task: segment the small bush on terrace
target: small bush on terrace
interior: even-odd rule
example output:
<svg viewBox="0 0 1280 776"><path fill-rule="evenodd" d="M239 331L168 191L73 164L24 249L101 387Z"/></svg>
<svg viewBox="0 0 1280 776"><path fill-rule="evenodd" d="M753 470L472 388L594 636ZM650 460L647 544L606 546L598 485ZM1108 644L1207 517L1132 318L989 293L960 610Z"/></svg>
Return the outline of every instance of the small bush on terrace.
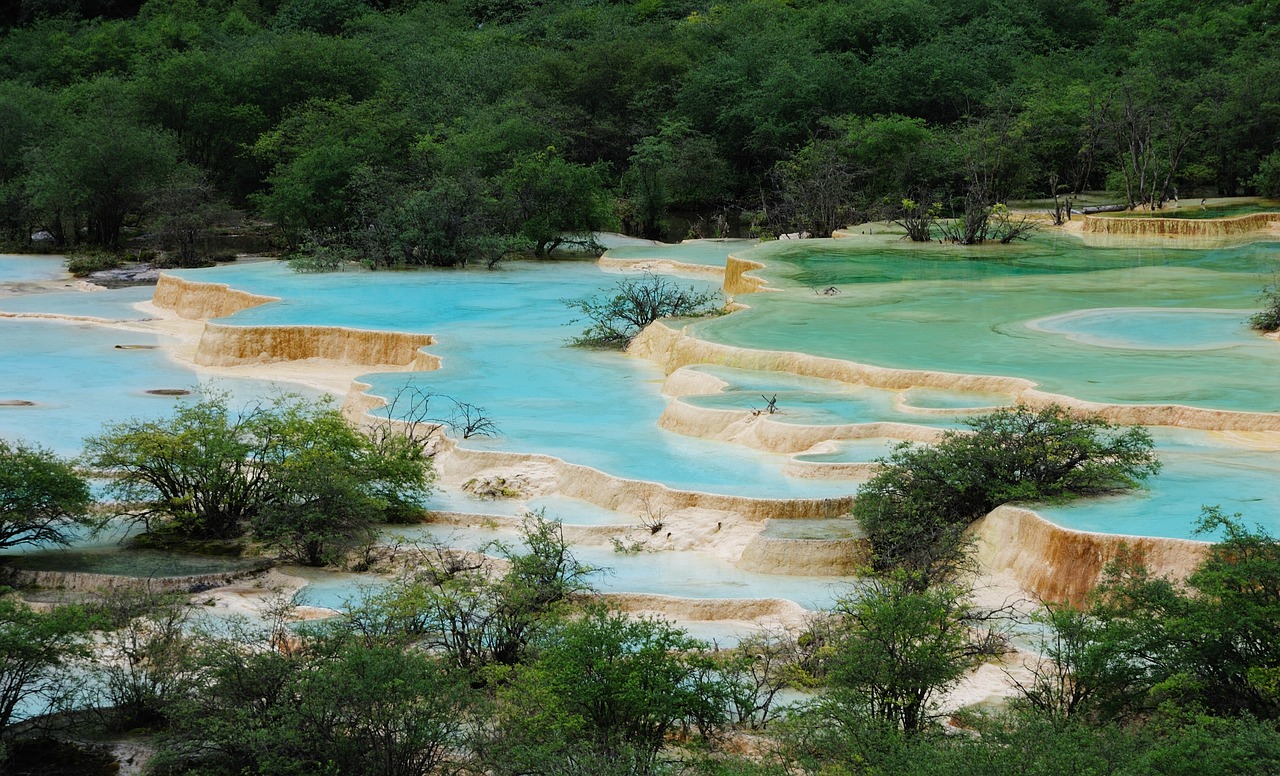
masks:
<svg viewBox="0 0 1280 776"><path fill-rule="evenodd" d="M1252 329L1263 332L1272 332L1280 329L1280 272L1264 287L1259 299L1264 305L1263 309L1249 317L1248 324Z"/></svg>
<svg viewBox="0 0 1280 776"><path fill-rule="evenodd" d="M699 291L691 286L683 287L664 277L647 273L639 277L625 277L615 284L610 295L563 301L565 305L579 312L590 324L581 335L570 341L575 346L623 349L649 324L666 317L693 317L711 315L721 309L721 299L718 293L710 291Z"/></svg>

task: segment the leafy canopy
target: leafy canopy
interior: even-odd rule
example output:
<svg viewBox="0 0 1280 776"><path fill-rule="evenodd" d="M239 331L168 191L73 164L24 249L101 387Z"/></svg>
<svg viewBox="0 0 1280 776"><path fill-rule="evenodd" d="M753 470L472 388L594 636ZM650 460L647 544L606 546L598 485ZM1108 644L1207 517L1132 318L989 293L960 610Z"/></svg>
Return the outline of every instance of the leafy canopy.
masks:
<svg viewBox="0 0 1280 776"><path fill-rule="evenodd" d="M67 544L69 539L68 529L87 522L86 514L92 502L89 485L70 464L44 448L0 439L0 548L26 544Z"/></svg>
<svg viewBox="0 0 1280 776"><path fill-rule="evenodd" d="M729 693L727 686L715 676L704 645L663 620L636 619L595 604L581 618L565 621L540 638L538 657L518 670L513 681L499 692L496 737L492 745L506 767L498 772L514 774L611 773L644 775L655 772L656 761L669 733L680 723L706 725L721 723Z"/></svg>
<svg viewBox="0 0 1280 776"><path fill-rule="evenodd" d="M1246 715L1268 720L1280 719L1280 541L1261 529L1248 529L1237 516L1226 515L1216 507L1207 507L1201 516L1200 530L1221 536L1186 582L1185 588L1164 579L1151 577L1140 556L1130 554L1111 566L1089 614L1106 626L1098 647L1120 653L1137 674L1131 680L1143 705L1170 701L1183 708L1202 709L1219 716Z"/></svg>
<svg viewBox="0 0 1280 776"><path fill-rule="evenodd" d="M88 656L90 648L87 637L95 622L82 607L62 606L47 612L38 612L10 596L0 597L0 740L12 734L9 724L34 712L57 709L76 690L76 684L67 668L74 660Z"/></svg>
<svg viewBox="0 0 1280 776"><path fill-rule="evenodd" d="M326 562L376 521L400 518L419 507L429 488L429 467L419 443L403 435L385 434L372 437L350 426L329 400L312 401L286 394L233 411L225 394L213 394L199 401L180 405L172 417L156 420L134 419L108 425L102 434L86 440L86 458L92 467L115 475L107 491L118 500L121 512L155 529L162 526L180 534L203 538L231 538L249 528L287 557L311 564Z"/></svg>
<svg viewBox="0 0 1280 776"><path fill-rule="evenodd" d="M962 588L944 583L927 590L916 590L906 575L893 575L872 580L857 596L840 600L836 610L840 620L836 633L830 678L831 691L825 702L838 707L835 719L847 718L849 714L913 734L921 732L936 715L935 699L958 683L965 673L993 653L994 638Z"/></svg>

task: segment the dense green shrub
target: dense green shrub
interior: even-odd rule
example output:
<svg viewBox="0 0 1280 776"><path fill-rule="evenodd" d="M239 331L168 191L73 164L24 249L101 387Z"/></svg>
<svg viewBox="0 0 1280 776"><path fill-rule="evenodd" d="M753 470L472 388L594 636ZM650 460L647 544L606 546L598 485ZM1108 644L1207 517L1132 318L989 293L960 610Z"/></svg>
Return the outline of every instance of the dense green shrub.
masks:
<svg viewBox="0 0 1280 776"><path fill-rule="evenodd" d="M1262 159L1257 172L1250 181L1261 196L1270 197L1280 197L1280 151L1271 153Z"/></svg>
<svg viewBox="0 0 1280 776"><path fill-rule="evenodd" d="M123 515L154 530L162 528L197 538L229 538L252 526L255 535L288 558L313 565L335 560L348 548L364 540L375 522L419 506L429 489L430 469L418 439L393 433L371 436L352 427L328 401L311 402L290 394L233 411L226 396L214 394L194 403L180 405L172 417L159 420L134 419L107 425L102 434L85 440L87 464L113 476L107 488Z"/></svg>
<svg viewBox="0 0 1280 776"><path fill-rule="evenodd" d="M67 268L72 275L78 278L86 277L95 272L120 268L123 264L122 259L117 255L109 253L84 253L68 257Z"/></svg>
<svg viewBox="0 0 1280 776"><path fill-rule="evenodd" d="M1280 329L1280 281L1274 280L1264 287L1260 300L1264 305L1263 309L1249 317L1248 324L1252 329L1264 332L1272 332Z"/></svg>
<svg viewBox="0 0 1280 776"><path fill-rule="evenodd" d="M874 566L880 570L903 568L920 576L921 584L947 577L966 560L964 532L971 523L1001 504L1012 502L1058 501L1134 487L1160 470L1149 432L1140 427L1119 428L1096 416L1081 416L1055 404L1037 411L1022 405L968 420L968 431L947 431L936 445L903 444L880 461L881 471L859 489L853 512L871 539Z"/></svg>
<svg viewBox="0 0 1280 776"><path fill-rule="evenodd" d="M682 724L708 731L723 723L730 689L717 677L704 645L663 620L632 618L596 605L581 617L564 622L539 640L537 657L517 673L512 683L499 692L496 729L485 750L495 772L504 776L529 775L592 774L643 776L657 772L658 757L670 734Z"/></svg>

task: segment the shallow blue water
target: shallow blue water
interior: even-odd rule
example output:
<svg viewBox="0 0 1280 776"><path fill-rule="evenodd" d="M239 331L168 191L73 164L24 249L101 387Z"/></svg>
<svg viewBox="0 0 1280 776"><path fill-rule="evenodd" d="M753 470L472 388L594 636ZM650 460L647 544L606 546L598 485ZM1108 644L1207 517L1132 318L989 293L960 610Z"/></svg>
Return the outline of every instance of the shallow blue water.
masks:
<svg viewBox="0 0 1280 776"><path fill-rule="evenodd" d="M1183 400L1193 404L1266 407L1275 403L1270 374L1255 387L1225 366L1203 360L1224 352L1259 372L1280 357L1280 347L1240 330L1241 314L1216 305L1178 311L1162 305L1213 302L1246 300L1264 255L1255 247L1217 251L1130 252L1074 250L1055 256L1043 247L993 262L959 261L947 252L921 258L895 248L876 254L821 242L807 253L787 245L782 263L768 270L781 278L797 271L859 275L848 263L898 278L891 284L870 284L867 297L848 289L834 300L804 291L752 295L750 311L694 326L710 337L748 346L762 316L773 324L794 315L797 326L772 326L760 345L861 359L864 350L889 352L885 365L945 367L958 372L1029 375L1033 366L1046 364L1046 375L1069 379L1088 399L1103 381L1134 401ZM658 391L661 375L647 365L618 355L561 349L545 332L568 318L545 290L533 291L534 308L515 301L500 308L481 300L518 294L511 288L534 271L556 288L556 297L583 295L610 283L588 265L517 267L497 279L458 272L404 280L385 292L364 325L431 332L441 341L430 349L446 358L443 371L415 377L413 382L491 408L504 437L467 442L475 446L548 453L627 477L656 480L677 487L756 495L823 495L853 491L856 483L806 483L778 476L769 456L657 432L654 425L663 403ZM1239 504L1250 519L1280 520L1280 495L1262 472L1274 455L1228 449L1190 450L1163 439L1166 472L1141 493L1044 509L1048 517L1071 528L1188 537L1201 503ZM900 394L793 376L701 366L730 385L724 393L684 399L696 405L742 409L764 406L760 393L779 394L782 422L837 423L888 420L948 427L960 424L961 417L913 414L905 406L960 410L1005 402L1007 397L914 388ZM312 311L312 302L254 308L235 320L336 322L365 303L331 276L318 283L303 281L308 295L337 296L324 315ZM810 461L867 461L889 452L889 440L843 442L835 453L806 456ZM838 337L841 317L881 306L880 340L861 328L856 338ZM259 293L288 295L295 276L246 267L244 279ZM419 314L391 313L400 299L431 300ZM406 378L384 375L371 378L379 392L392 392ZM1096 304L1115 297L1144 299L1141 308ZM924 264L928 288L909 278ZM1011 354L999 349L1008 340L1018 341ZM932 333L913 340L912 327ZM947 299L958 299L963 310L949 308ZM1124 380L1100 380L1118 370Z"/></svg>
<svg viewBox="0 0 1280 776"><path fill-rule="evenodd" d="M1280 534L1280 454L1246 449L1223 443L1210 433L1185 430L1157 429L1154 434L1163 469L1140 490L1113 496L1087 499L1060 506L1037 506L1036 511L1055 523L1079 530L1176 538L1216 539L1214 535L1200 536L1192 531L1203 506L1219 506L1227 515L1239 513L1248 525L1260 525L1274 534Z"/></svg>
<svg viewBox="0 0 1280 776"><path fill-rule="evenodd" d="M922 409L943 408L956 409L989 407L1008 403L1011 397L995 395L945 391L919 392L886 390L780 372L759 372L720 366L698 366L686 368L714 376L728 385L718 393L686 396L681 401L700 407L759 412L776 422L812 425L828 425L890 421L924 426L951 427L959 425L961 414L945 415L912 412L903 405L909 402ZM773 413L769 411L769 400L775 400Z"/></svg>
<svg viewBox="0 0 1280 776"><path fill-rule="evenodd" d="M564 342L583 327L561 300L593 295L611 287L618 278L589 263L514 263L498 272L362 273L300 276L279 265L254 265L216 270L216 274L182 273L193 280L206 277L257 293L286 297L286 302L248 309L228 319L231 323L257 324L301 323L431 333L438 341L427 350L443 358L443 368L433 372L365 375L375 394L389 397L406 388L443 394L484 408L497 425L499 436L466 440L466 447L550 455L624 478L660 482L674 488L763 497L831 497L853 493L855 482L799 480L782 475L786 457L667 433L656 426L667 400L660 394L664 374L653 364L618 353L566 347ZM681 281L703 288L713 288L709 282Z"/></svg>
<svg viewBox="0 0 1280 776"><path fill-rule="evenodd" d="M94 292L75 291L14 296L0 296L0 311L21 313L28 312L103 318L114 320L137 320L147 318L146 314L135 309L134 304L152 299L154 286L137 286Z"/></svg>
<svg viewBox="0 0 1280 776"><path fill-rule="evenodd" d="M815 463L867 463L889 455L896 446L903 444L903 440L880 437L850 440L830 443L834 449L827 452L801 454L796 456L797 460Z"/></svg>
<svg viewBox="0 0 1280 776"><path fill-rule="evenodd" d="M602 592L626 592L696 598L780 598L793 601L808 609L828 608L837 597L850 593L849 582L829 577L782 576L743 571L732 564L705 553L684 551L625 554L614 551L610 546L574 546L573 554L580 561L602 571L588 578L592 587ZM447 546L470 550L485 550L495 540L518 548L518 534L512 530L430 525L395 531L396 535L424 541L435 540ZM346 602L356 598L369 579L355 575L310 574L311 583L300 593L300 600L310 605L341 609Z"/></svg>
<svg viewBox="0 0 1280 776"><path fill-rule="evenodd" d="M1046 390L1088 400L1121 403L1177 403L1223 409L1280 412L1280 347L1240 325L1258 306L1258 296L1275 262L1276 242L1210 250L1088 248L1078 243L1046 237L1025 245L966 248L852 240L761 246L742 254L769 264L759 274L771 280L779 291L745 296L749 311L693 324L696 335L732 345L764 349L787 349L888 367L1027 378ZM811 287L838 287L837 296L817 296Z"/></svg>
<svg viewBox="0 0 1280 776"><path fill-rule="evenodd" d="M0 254L0 283L43 281L70 277L66 269L65 258L60 256L41 256Z"/></svg>
<svg viewBox="0 0 1280 776"><path fill-rule="evenodd" d="M1239 310L1182 310L1131 308L1105 308L1078 311L1029 322L1030 328L1064 336L1072 341L1104 348L1131 350L1205 351L1240 347L1255 339Z"/></svg>
<svg viewBox="0 0 1280 776"><path fill-rule="evenodd" d="M1280 346L1242 330L1240 323L1275 244L1208 251L1099 250L1051 241L975 259L970 251L814 243L754 249L778 259L764 272L789 291L749 296L751 311L694 325L703 336L752 347L794 349L893 366L1032 377L1048 388L1095 400L1165 401L1256 410L1280 407ZM428 349L445 360L439 372L370 375L375 394L392 395L406 385L483 406L500 430L498 438L466 440L468 447L551 454L625 478L657 481L676 488L768 497L824 497L853 493L857 482L793 479L782 474L785 457L668 433L655 426L666 403L659 369L623 355L562 347L581 326L560 300L600 293L618 278L588 262L515 263L496 273L473 271L294 274L284 264L263 263L179 273L193 279L223 282L252 292L284 297L284 301L243 311L229 321L248 324L317 324L431 333L439 342ZM152 350L115 351L114 343L150 344L140 338L67 323L5 321L9 369L0 375L0 399L28 399L42 407L0 407L0 434L38 438L64 452L74 452L81 435L96 431L101 419L163 411L173 401L144 395L147 388L190 386L196 380ZM1213 504L1280 526L1279 456L1180 434L1162 434L1158 440L1166 471L1144 492L1042 510L1062 525L1110 532L1187 537L1201 504ZM778 395L783 421L814 423L897 421L952 428L966 410L1007 401L1002 395L918 389L883 392L794 376L703 366L730 385L724 393L685 399L704 406L759 407L762 393ZM53 295L20 298L28 309L124 317L140 291ZM843 442L834 453L806 457L815 461L865 461L889 451L891 440ZM585 525L625 522L628 516L554 500L543 505ZM510 515L532 504L468 503L468 496L441 494L439 508ZM707 262L740 245L675 246ZM804 285L839 282L839 296L817 296ZM912 413L909 408L956 410L955 414Z"/></svg>
<svg viewBox="0 0 1280 776"><path fill-rule="evenodd" d="M544 512L546 516L555 518L566 524L579 525L628 525L637 523L637 516L613 511L589 502L574 498L554 495L540 496L526 500L482 498L454 488L440 488L429 497L427 505L430 510L441 512L454 512L501 517L521 517L532 512Z"/></svg>
<svg viewBox="0 0 1280 776"><path fill-rule="evenodd" d="M131 417L155 417L170 413L176 401L175 397L150 395L147 390L178 389L199 392L212 389L230 392L234 404L282 390L282 385L260 380L213 378L199 375L173 362L160 350L115 347L121 345L156 347L162 343L156 335L116 331L89 324L63 320L0 320L0 334L4 339L4 368L0 370L0 401L34 401L35 406L0 406L0 437L36 442L63 455L79 454L83 437L99 433L105 423L121 421ZM315 391L286 386L289 391L315 396Z"/></svg>

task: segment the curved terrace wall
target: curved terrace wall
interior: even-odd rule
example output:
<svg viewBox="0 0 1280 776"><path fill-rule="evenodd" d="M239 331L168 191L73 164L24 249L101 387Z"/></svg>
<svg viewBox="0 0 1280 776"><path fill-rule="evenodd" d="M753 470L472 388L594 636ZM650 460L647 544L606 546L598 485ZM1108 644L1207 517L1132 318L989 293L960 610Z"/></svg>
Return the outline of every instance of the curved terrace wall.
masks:
<svg viewBox="0 0 1280 776"><path fill-rule="evenodd" d="M1027 509L1003 505L973 524L969 532L978 540L979 557L984 573L1010 573L1022 588L1046 600L1081 604L1102 578L1106 565L1126 551L1135 552L1144 559L1152 575L1184 580L1201 561L1208 547L1206 543L1187 540L1092 533L1072 530L1054 524Z"/></svg>
<svg viewBox="0 0 1280 776"><path fill-rule="evenodd" d="M884 421L830 425L810 425L781 422L764 415L755 415L745 410L714 409L695 406L674 398L666 407L658 422L659 427L688 436L734 443L769 452L791 454L805 452L822 442L883 437L929 443L935 442L941 437L942 430L922 426Z"/></svg>
<svg viewBox="0 0 1280 776"><path fill-rule="evenodd" d="M1057 404L1083 412L1097 414L1114 423L1130 425L1172 426L1213 431L1280 431L1280 414L1219 410L1169 404L1144 404L1128 405L1097 403L1037 390L1034 382L1021 378L973 375L880 367L795 352L755 350L700 340L659 320L647 328L628 346L628 352L651 360L669 372L694 364L713 364L759 371L779 371L892 390L921 387L983 393L1005 393L1034 408Z"/></svg>
<svg viewBox="0 0 1280 776"><path fill-rule="evenodd" d="M267 563L260 567L212 573L167 577L140 577L72 571L49 570L5 569L3 574L7 583L16 587L35 587L73 591L102 592L116 590L144 591L152 593L195 592L229 584L234 581L264 573Z"/></svg>
<svg viewBox="0 0 1280 776"><path fill-rule="evenodd" d="M434 344L434 338L430 335L324 326L242 326L207 323L196 351L195 363L205 366L233 366L245 364L303 360L317 358L373 368L386 367L419 371L439 369L439 357L421 352L420 348Z"/></svg>
<svg viewBox="0 0 1280 776"><path fill-rule="evenodd" d="M741 569L762 573L807 576L853 576L868 565L869 560L867 542L860 539L790 539L757 535L747 544L737 565Z"/></svg>
<svg viewBox="0 0 1280 776"><path fill-rule="evenodd" d="M1280 430L1280 416L1165 405L1099 405L1036 391L1033 382L1025 379L884 368L793 352L753 350L698 340L662 322L647 327L628 350L662 365L668 373L690 364L716 364L754 370L781 371L889 389L924 387L1011 394L1030 404L1059 403L1101 413L1115 422L1181 426L1225 430ZM973 525L986 571L1009 573L1023 588L1048 599L1080 602L1097 583L1106 564L1127 547L1144 554L1153 573L1185 577L1204 555L1203 542L1087 533L1058 527L1028 510L1002 507ZM840 517L850 510L854 497L826 499L767 499L674 490L658 483L623 479L544 455L468 450L447 444L438 466L452 477L464 477L503 467L537 466L550 474L556 492L617 510L698 508L734 512L749 520ZM310 326L248 327L207 324L196 363L218 365L323 358L376 367L438 369L439 359L418 350L434 341L427 335ZM697 409L677 400L664 415L663 425L685 432L780 450L798 451L831 437L834 427L789 426L764 420L743 434L744 412ZM742 559L743 567L790 573L842 573L860 558L859 546L843 542L803 542L762 538L749 546ZM186 317L219 316L274 300L233 290L222 284L196 283L163 275L155 302ZM730 257L725 278L726 292L745 293L761 290L765 282L745 275L762 264ZM850 425L848 434L877 436L922 433L918 428L896 424ZM356 384L346 399L352 409L367 410L381 403ZM674 393L697 392L715 383L696 379ZM724 615L742 616L744 602L723 602ZM660 603L679 606L687 617L684 598ZM176 578L163 584L183 584Z"/></svg>
<svg viewBox="0 0 1280 776"><path fill-rule="evenodd" d="M854 497L812 499L760 498L677 490L655 482L623 479L586 466L570 463L547 455L471 450L455 447L437 461L438 470L457 480L482 474L489 470L501 468L510 469L533 465L553 478L554 492L618 511L640 513L646 509L680 510L694 508L732 512L747 520L827 518L841 517L851 509Z"/></svg>
<svg viewBox="0 0 1280 776"><path fill-rule="evenodd" d="M1114 217L1091 215L1084 216L1083 232L1093 234L1138 237L1192 237L1207 238L1228 237L1273 229L1280 220L1280 213L1253 213L1229 218L1205 219L1155 217Z"/></svg>
<svg viewBox="0 0 1280 776"><path fill-rule="evenodd" d="M686 620L712 621L723 620L775 620L790 624L803 624L811 614L798 604L784 599L755 599L687 598L654 594L626 593L602 593L594 595L627 612L654 614Z"/></svg>
<svg viewBox="0 0 1280 776"><path fill-rule="evenodd" d="M158 307L174 311L178 316L186 319L197 320L225 317L240 311L279 300L279 298L254 294L234 289L226 284L192 281L163 273L159 278L154 292L153 303Z"/></svg>

